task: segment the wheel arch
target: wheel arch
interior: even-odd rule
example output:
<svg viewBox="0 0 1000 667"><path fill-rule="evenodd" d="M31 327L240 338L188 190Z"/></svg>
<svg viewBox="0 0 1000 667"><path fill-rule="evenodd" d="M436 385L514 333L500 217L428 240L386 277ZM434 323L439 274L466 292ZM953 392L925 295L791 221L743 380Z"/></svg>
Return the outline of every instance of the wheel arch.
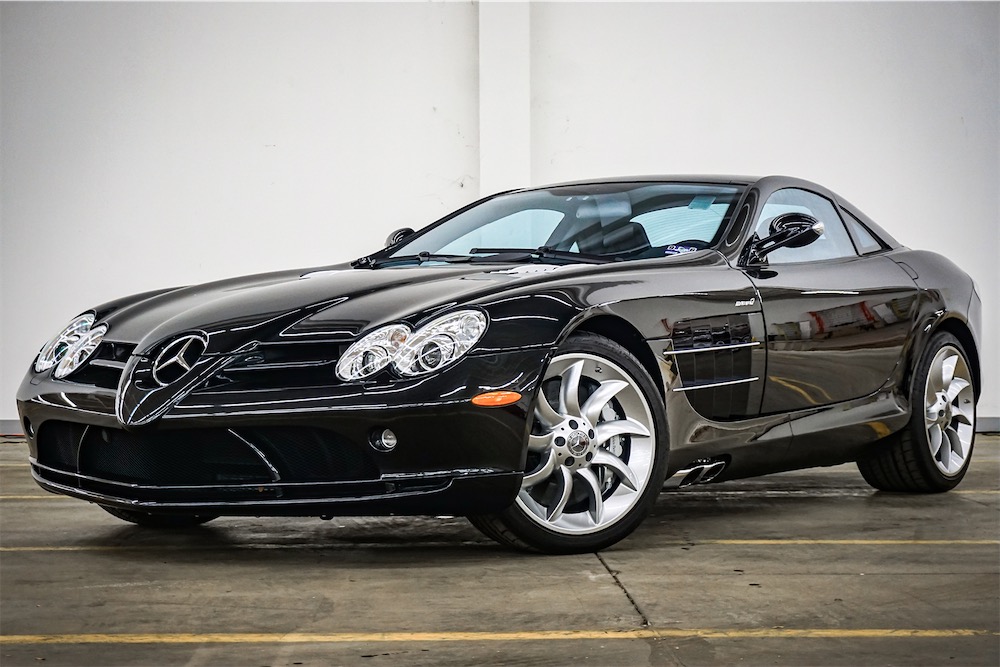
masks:
<svg viewBox="0 0 1000 667"><path fill-rule="evenodd" d="M661 379L661 374L654 355L652 351L639 331L628 321L616 315L599 314L583 320L567 332L564 338L576 332L587 332L597 334L614 341L624 347L636 357L650 376L659 393L661 400L665 400L665 391Z"/></svg>

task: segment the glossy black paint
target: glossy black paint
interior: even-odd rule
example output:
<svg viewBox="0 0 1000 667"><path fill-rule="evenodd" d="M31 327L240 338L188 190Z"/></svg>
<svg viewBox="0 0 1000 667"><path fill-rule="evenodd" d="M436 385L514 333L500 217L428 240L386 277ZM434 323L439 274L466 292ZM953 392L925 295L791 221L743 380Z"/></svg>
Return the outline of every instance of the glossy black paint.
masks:
<svg viewBox="0 0 1000 667"><path fill-rule="evenodd" d="M978 383L979 301L969 276L939 255L904 248L856 208L819 185L784 177L643 177L618 181L725 183L745 188L718 249L635 261L538 267L519 264L429 265L375 269L343 265L265 274L139 295L94 308L98 320L110 326L101 365L90 364L64 380L29 370L18 392L18 409L26 428L35 478L44 488L104 504L157 510L229 514L476 513L502 509L514 499L524 467L530 408L541 374L559 343L578 330L609 336L633 352L660 385L669 424L669 473L705 457L729 463L717 480L846 461L907 422L910 369L928 337L941 328L956 334L966 347ZM164 483L104 479L62 460L51 466L38 441L60 423L81 425L75 455L81 461L111 442L150 443L207 428L239 433L276 427L316 429L333 450L341 442L366 451L378 473L373 478L330 482L270 479L257 495L221 479L217 485L244 494L227 500L225 489L199 494ZM864 223L885 245L880 252L845 260L770 266L752 260L752 226L769 194L788 186L820 193ZM377 326L400 321L414 327L456 307L480 308L490 320L486 334L465 358L436 374L406 380L385 372L363 382L345 383L334 376L334 364L349 344ZM150 381L150 368L158 353L181 334L202 334L208 347L193 371L180 382L162 387ZM505 408L478 408L469 402L474 395L497 389L518 391L522 400ZM400 445L389 453L367 447L374 432L387 428L397 433ZM572 183L582 191L609 181Z"/></svg>

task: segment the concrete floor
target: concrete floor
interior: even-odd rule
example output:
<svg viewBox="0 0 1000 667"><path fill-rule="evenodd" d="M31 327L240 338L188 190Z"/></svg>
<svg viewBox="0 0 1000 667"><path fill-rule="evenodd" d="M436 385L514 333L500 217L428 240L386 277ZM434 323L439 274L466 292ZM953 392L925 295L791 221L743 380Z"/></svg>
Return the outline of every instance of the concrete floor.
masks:
<svg viewBox="0 0 1000 667"><path fill-rule="evenodd" d="M1000 665L1000 436L980 436L970 473L957 491L933 497L873 493L851 464L663 494L653 514L631 538L600 554L545 558L504 551L459 518L221 519L197 529L165 533L131 527L87 503L46 494L31 481L23 441L0 441L0 665L19 665L327 665L331 664L856 665Z"/></svg>

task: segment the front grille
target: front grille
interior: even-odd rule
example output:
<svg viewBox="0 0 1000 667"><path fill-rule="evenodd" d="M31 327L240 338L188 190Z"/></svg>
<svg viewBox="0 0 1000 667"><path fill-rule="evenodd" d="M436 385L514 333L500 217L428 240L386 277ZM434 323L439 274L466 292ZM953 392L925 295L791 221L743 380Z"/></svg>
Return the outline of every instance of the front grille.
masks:
<svg viewBox="0 0 1000 667"><path fill-rule="evenodd" d="M226 431L213 430L207 431L137 434L115 429L98 429L89 430L80 445L79 472L86 475L121 482L163 485L206 485L210 484L268 482L273 480L266 465L252 450Z"/></svg>
<svg viewBox="0 0 1000 667"><path fill-rule="evenodd" d="M74 485L103 493L121 494L121 489L110 488L98 480L152 487L193 487L183 494L197 493L197 487L211 487L213 494L221 494L227 499L234 497L223 488L254 484L370 481L379 480L379 470L366 449L330 431L305 427L254 427L235 430L223 429L185 429L171 430L149 429L135 432L54 421L42 425L37 438L38 462L44 466L97 479L75 477ZM140 491L130 492L145 499Z"/></svg>
<svg viewBox="0 0 1000 667"><path fill-rule="evenodd" d="M212 391L222 388L245 391L291 387L299 388L328 386L340 383L335 374L335 366L346 346L335 343L266 343L228 365L213 376L200 390Z"/></svg>
<svg viewBox="0 0 1000 667"><path fill-rule="evenodd" d="M84 425L59 422L45 422L38 433L38 463L51 467L76 473L79 448L80 443L89 427Z"/></svg>
<svg viewBox="0 0 1000 667"><path fill-rule="evenodd" d="M342 481L360 479L377 479L379 475L377 468L367 454L367 450L353 446L343 440L331 447L330 435L318 429L271 427L254 429L249 437L283 477L297 481Z"/></svg>
<svg viewBox="0 0 1000 667"><path fill-rule="evenodd" d="M103 341L92 356L81 369L72 374L71 378L73 382L90 385L107 389L117 389L122 374L129 357L136 348L135 344L110 341Z"/></svg>

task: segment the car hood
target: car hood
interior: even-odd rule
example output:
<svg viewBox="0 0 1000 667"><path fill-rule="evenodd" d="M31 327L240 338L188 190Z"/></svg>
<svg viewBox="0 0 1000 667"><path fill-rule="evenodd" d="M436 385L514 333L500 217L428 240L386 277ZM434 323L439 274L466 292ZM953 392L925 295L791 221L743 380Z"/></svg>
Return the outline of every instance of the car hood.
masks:
<svg viewBox="0 0 1000 667"><path fill-rule="evenodd" d="M529 294L552 286L560 290L584 288L587 283L626 283L636 279L635 271L655 270L657 276L664 265L691 264L727 264L716 252L701 252L679 257L595 265L499 264L431 265L374 269L353 269L348 265L256 275L132 297L96 308L99 320L108 325L107 341L136 344L121 373L115 409L119 421L129 429L154 422L181 399L230 363L236 363L261 344L302 343L347 344L371 327L402 320L415 328L440 311L464 304L502 313L506 326L493 327L493 346L505 349L523 345L523 312L547 308L546 315L537 317L548 328L540 338L556 341L563 325L578 313L579 305L562 298L540 305L524 299L547 296ZM180 364L187 370L178 380L165 383L156 378L156 366ZM183 357L191 344L205 346L192 357Z"/></svg>
<svg viewBox="0 0 1000 667"><path fill-rule="evenodd" d="M545 277L596 268L592 265L551 266L543 265L504 266L492 265L429 266L373 269L356 269L343 265L318 269L290 271L256 275L176 289L144 297L111 310L98 308L98 315L109 327L108 340L136 343L140 355L165 340L185 332L200 331L209 337L209 353L227 353L252 340L319 338L326 340L352 340L372 323L419 319L425 313L487 293L512 282L520 284Z"/></svg>

